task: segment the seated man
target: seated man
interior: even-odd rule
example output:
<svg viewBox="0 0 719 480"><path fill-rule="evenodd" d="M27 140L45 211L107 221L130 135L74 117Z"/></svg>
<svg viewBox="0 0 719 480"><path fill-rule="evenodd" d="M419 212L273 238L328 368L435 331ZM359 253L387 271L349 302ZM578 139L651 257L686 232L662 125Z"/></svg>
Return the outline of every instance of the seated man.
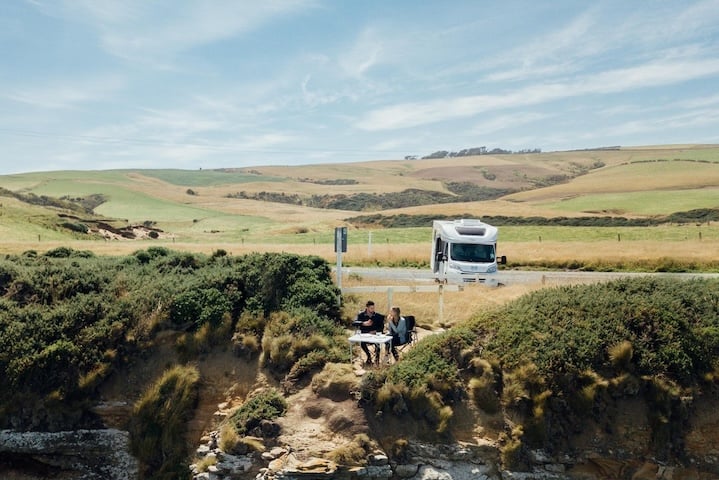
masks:
<svg viewBox="0 0 719 480"><path fill-rule="evenodd" d="M409 334L406 319L400 315L400 308L397 306L392 306L387 316L388 320L388 324L389 334L392 335L391 352L396 362L400 358L396 347L405 344L409 341Z"/></svg>
<svg viewBox="0 0 719 480"><path fill-rule="evenodd" d="M360 324L360 333L371 333L382 332L384 328L384 316L375 312L375 305L373 301L369 300L366 304L365 310L359 312L355 321L355 322ZM366 355L366 364L371 365L372 363L372 355L370 354L369 345L367 342L361 342L361 347ZM374 344L374 357L375 363L379 365L379 360L381 349L380 345Z"/></svg>

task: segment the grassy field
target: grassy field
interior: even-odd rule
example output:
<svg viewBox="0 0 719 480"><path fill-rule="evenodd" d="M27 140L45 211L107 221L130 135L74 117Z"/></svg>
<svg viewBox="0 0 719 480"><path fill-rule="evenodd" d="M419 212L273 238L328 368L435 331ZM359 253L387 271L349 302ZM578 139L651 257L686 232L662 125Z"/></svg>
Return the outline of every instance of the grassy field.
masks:
<svg viewBox="0 0 719 480"><path fill-rule="evenodd" d="M101 194L108 200L94 209L94 215L123 224L150 224L164 232L158 240L81 240L82 236L56 226L59 209L26 204L9 197L0 197L0 253L17 253L28 249L45 250L68 243L79 249L120 254L153 245L207 252L222 249L232 252L267 250L311 252L333 260L333 228L348 224L346 219L368 213L432 215L437 218L496 215L519 216L603 216L650 217L701 208L719 208L719 147L711 146L664 146L626 149L388 161L298 166L263 166L241 169L209 170L134 170L45 172L0 176L0 186L15 193L58 198ZM715 225L695 224L637 228L539 227L501 227L500 252L518 260L562 256L566 258L636 258L672 256L678 258L698 257L713 259L719 230ZM294 193L301 196L391 192L412 188L447 192L446 183L467 181L488 188L515 189L517 193L489 201L415 206L381 212L362 212L324 209L227 197L240 192ZM430 227L367 230L350 226L348 261L375 263L426 263ZM546 186L549 178L564 178L561 182Z"/></svg>

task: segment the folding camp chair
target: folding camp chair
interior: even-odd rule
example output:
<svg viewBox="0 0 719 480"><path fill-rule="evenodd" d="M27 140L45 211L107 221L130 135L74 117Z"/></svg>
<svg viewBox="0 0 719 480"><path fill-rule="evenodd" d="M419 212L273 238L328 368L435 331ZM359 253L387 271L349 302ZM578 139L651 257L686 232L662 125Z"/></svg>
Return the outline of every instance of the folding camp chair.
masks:
<svg viewBox="0 0 719 480"><path fill-rule="evenodd" d="M416 328L416 321L414 315L405 315L404 317L406 322L407 330L407 341L405 344L399 345L396 348L400 354L406 347L410 347L414 345L418 341L418 336Z"/></svg>

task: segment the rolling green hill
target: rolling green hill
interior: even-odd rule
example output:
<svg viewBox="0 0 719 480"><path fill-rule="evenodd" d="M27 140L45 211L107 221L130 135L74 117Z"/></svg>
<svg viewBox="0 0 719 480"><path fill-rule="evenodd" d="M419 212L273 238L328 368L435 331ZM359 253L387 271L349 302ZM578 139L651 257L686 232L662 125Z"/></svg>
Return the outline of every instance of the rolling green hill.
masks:
<svg viewBox="0 0 719 480"><path fill-rule="evenodd" d="M69 241L86 240L89 249L110 239L144 239L155 234L155 240L199 245L254 244L311 244L331 242L334 226L350 224L361 215L447 217L470 215L478 217L599 217L654 218L696 209L719 209L719 145L701 146L664 146L626 149L496 155L297 166L263 166L236 169L206 170L133 170L44 172L0 176L0 229L4 251L23 249L26 243L40 240ZM380 225L353 225L378 230L377 241L410 243L426 241L428 233L424 219L384 237ZM78 208L67 209L68 202Z"/></svg>

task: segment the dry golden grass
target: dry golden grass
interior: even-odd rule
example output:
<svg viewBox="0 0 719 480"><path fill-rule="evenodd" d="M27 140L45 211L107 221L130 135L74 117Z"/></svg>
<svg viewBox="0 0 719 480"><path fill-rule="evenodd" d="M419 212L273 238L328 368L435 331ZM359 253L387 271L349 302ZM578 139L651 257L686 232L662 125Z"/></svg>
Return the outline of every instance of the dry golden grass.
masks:
<svg viewBox="0 0 719 480"><path fill-rule="evenodd" d="M576 260L584 262L595 262L645 260L669 258L703 262L710 262L717 259L716 253L719 249L719 240L706 238L702 240L692 239L680 242L652 241L624 241L562 242L543 241L519 242L500 242L500 253L507 256L510 262L520 264ZM30 250L41 253L60 247L68 247L78 250L88 250L100 255L125 255L152 247L163 247L173 250L210 254L218 250L223 250L232 255L242 255L255 252L283 252L319 256L334 264L337 258L332 245L297 244L217 243L188 243L158 240L64 241L18 242L5 241L0 243L0 254L17 254ZM367 245L351 244L342 256L344 265L373 264L395 264L402 259L408 264L429 262L429 243L388 244L376 243L369 249Z"/></svg>
<svg viewBox="0 0 719 480"><path fill-rule="evenodd" d="M719 184L719 163L709 163L664 161L662 162L636 163L606 168L575 178L569 182L545 188L516 193L505 198L510 200L528 202L539 201L545 199L565 198L577 195L585 195L593 193L620 193L641 191L698 189L708 187L713 187Z"/></svg>
<svg viewBox="0 0 719 480"><path fill-rule="evenodd" d="M443 291L440 297L440 292L390 292L363 294L348 294L343 296L343 315L349 323L363 308L367 300L373 300L379 313L386 314L393 305L400 306L402 315L415 315L421 339L429 331L439 331L450 327L468 319L476 312L500 306L527 293L543 287L541 283L534 284L517 284L495 288L482 285L471 284L465 285L461 291ZM351 275L342 281L342 287L365 286L390 286L413 285L413 282L388 281L374 278L362 278Z"/></svg>

